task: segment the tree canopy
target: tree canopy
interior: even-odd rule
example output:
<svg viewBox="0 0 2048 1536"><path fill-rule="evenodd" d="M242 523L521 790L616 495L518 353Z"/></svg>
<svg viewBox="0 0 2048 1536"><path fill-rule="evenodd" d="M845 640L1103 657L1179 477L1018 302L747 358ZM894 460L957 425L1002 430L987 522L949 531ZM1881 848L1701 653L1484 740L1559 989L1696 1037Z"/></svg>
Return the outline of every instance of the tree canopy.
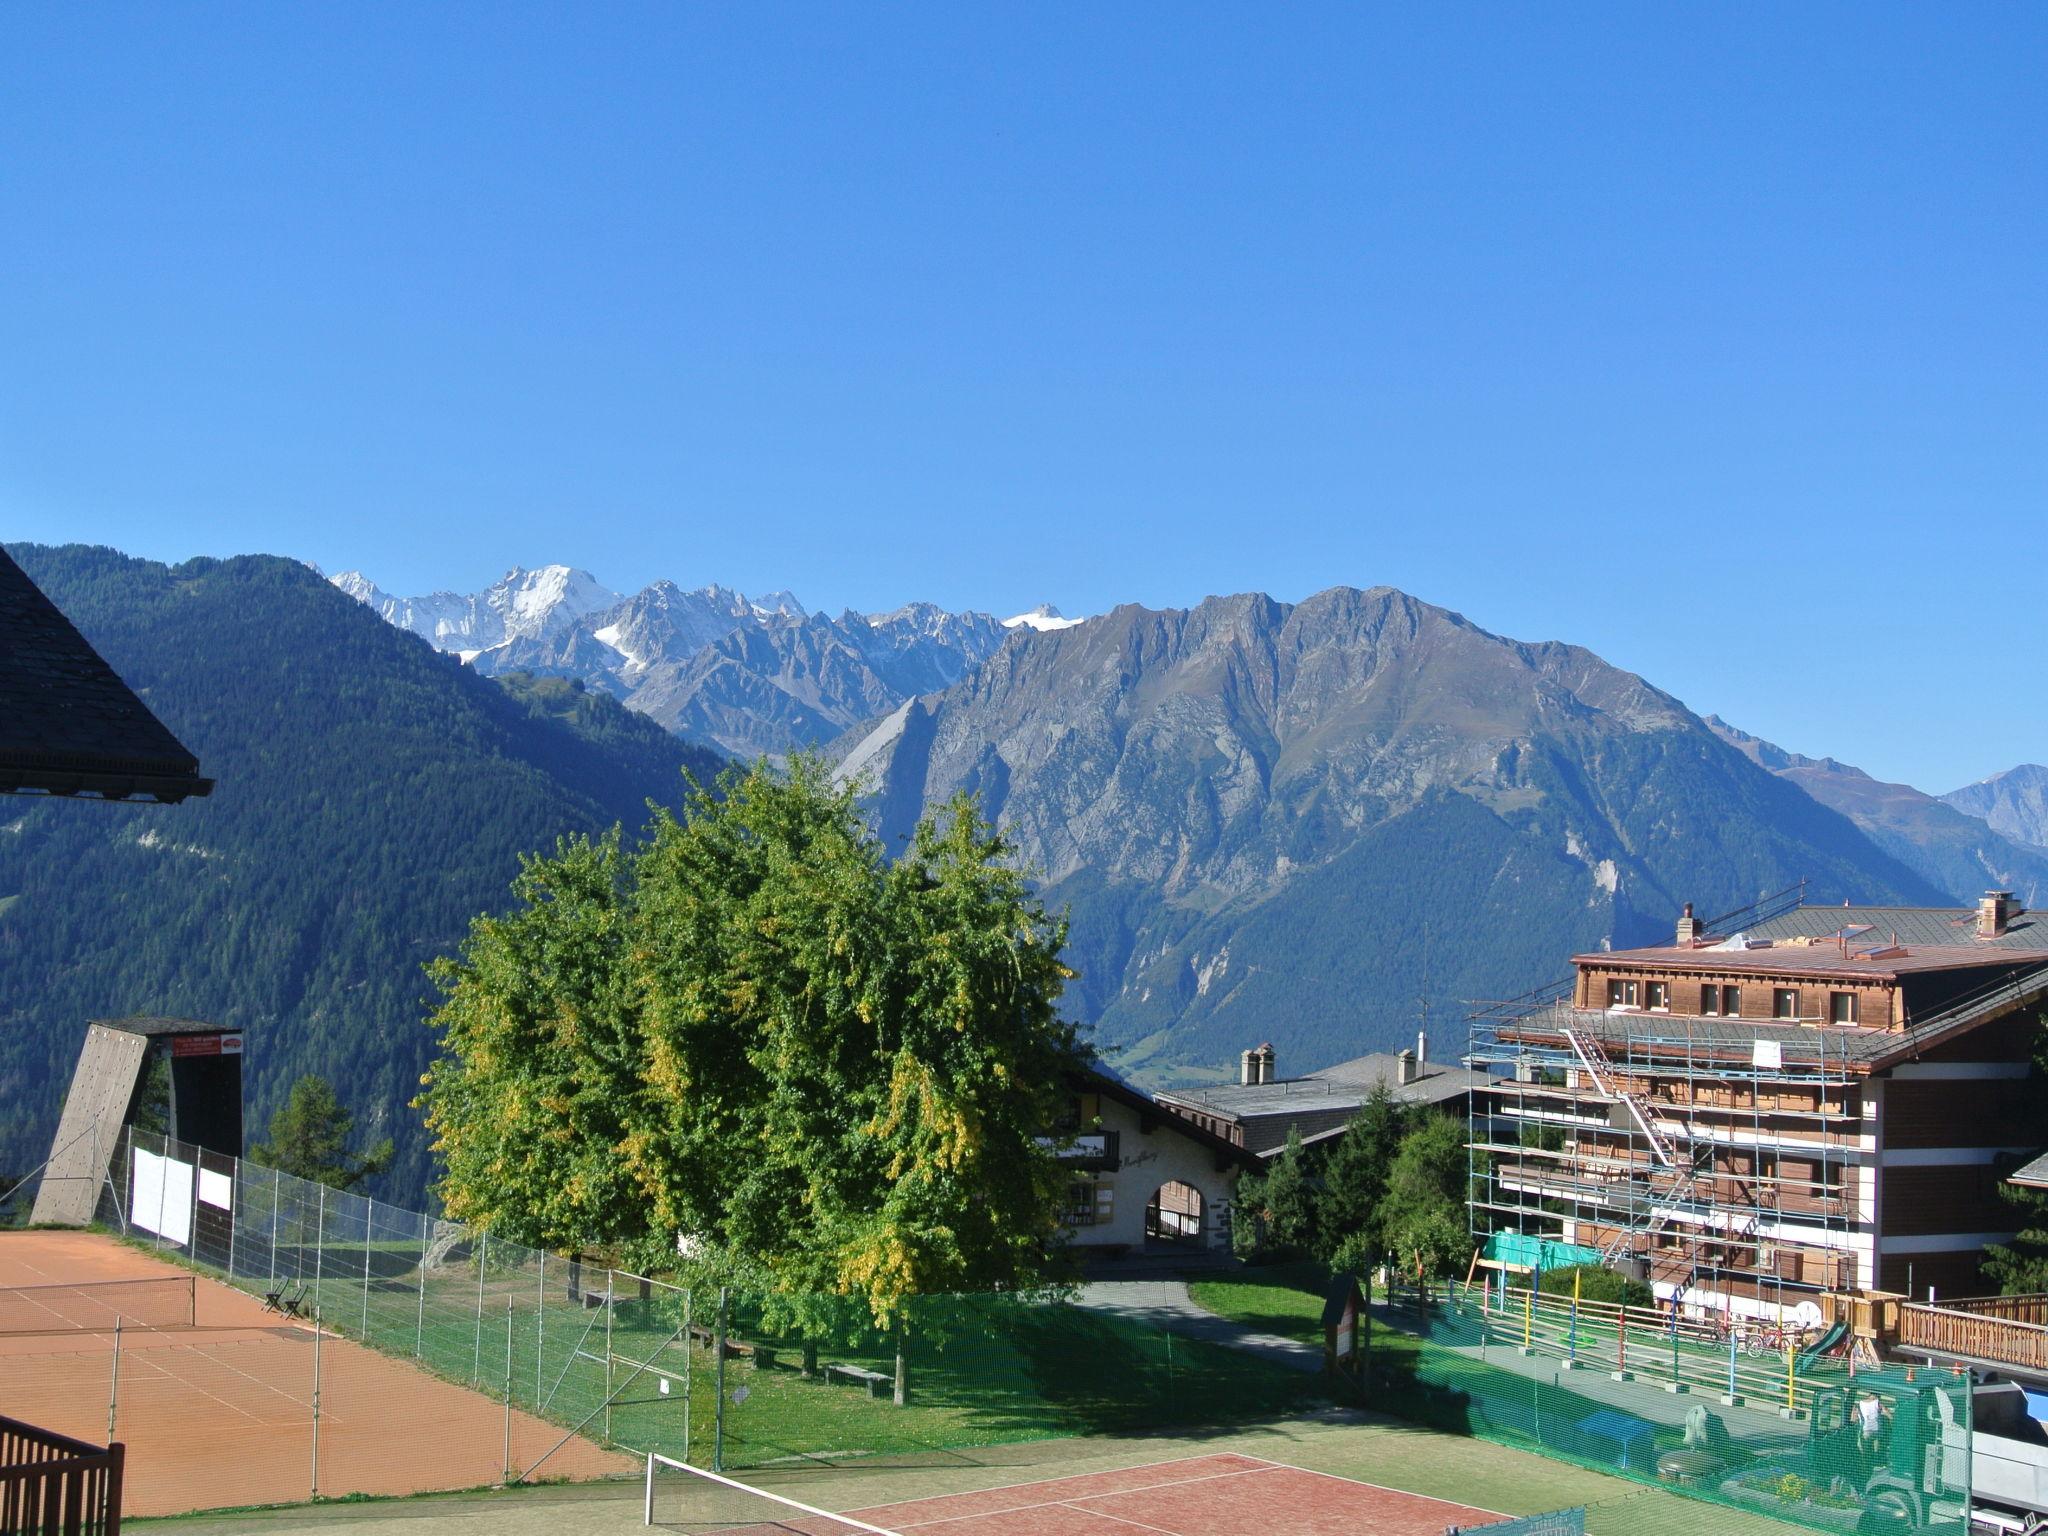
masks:
<svg viewBox="0 0 2048 1536"><path fill-rule="evenodd" d="M354 1116L340 1101L331 1085L322 1077L309 1073L297 1078L286 1100L270 1117L268 1140L250 1148L250 1160L297 1177L345 1191L382 1172L392 1162L393 1140L384 1138L362 1154L351 1153L348 1144L354 1129Z"/></svg>
<svg viewBox="0 0 2048 1536"><path fill-rule="evenodd" d="M658 811L641 850L628 855L615 837L570 839L522 866L509 915L477 918L459 954L434 967L445 999L432 1021L443 1041L420 1100L448 1171L439 1188L449 1214L546 1247L610 1246L644 1263L675 1265L679 1237L693 1263L752 1274L782 1294L859 1295L881 1320L914 1294L1032 1284L1045 1277L1065 1180L1044 1135L1055 1123L1082 1051L1058 1013L1065 928L1037 904L999 837L964 796L921 824L893 861L863 824L854 787L835 783L822 761L800 756L785 769L730 770L714 791L694 788L679 812Z"/></svg>

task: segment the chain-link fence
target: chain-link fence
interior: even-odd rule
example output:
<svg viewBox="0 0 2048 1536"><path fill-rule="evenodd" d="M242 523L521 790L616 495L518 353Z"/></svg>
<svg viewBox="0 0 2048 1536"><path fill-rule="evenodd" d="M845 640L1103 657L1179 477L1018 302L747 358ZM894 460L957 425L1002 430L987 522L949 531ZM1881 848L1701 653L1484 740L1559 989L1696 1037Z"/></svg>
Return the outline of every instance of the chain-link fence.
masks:
<svg viewBox="0 0 2048 1536"><path fill-rule="evenodd" d="M1249 1423L1313 1401L1325 1390L1317 1379L1241 1352L1033 1294L920 1298L899 1327L883 1332L856 1299L693 1290L504 1241L473 1229L136 1131L117 1152L98 1218L136 1241L228 1281L288 1319L320 1318L322 1328L460 1387L556 1425L556 1445L506 1450L509 1478L557 1475L571 1446L613 1446L719 1468L907 1454L1071 1435ZM347 1491L327 1476L322 1491Z"/></svg>

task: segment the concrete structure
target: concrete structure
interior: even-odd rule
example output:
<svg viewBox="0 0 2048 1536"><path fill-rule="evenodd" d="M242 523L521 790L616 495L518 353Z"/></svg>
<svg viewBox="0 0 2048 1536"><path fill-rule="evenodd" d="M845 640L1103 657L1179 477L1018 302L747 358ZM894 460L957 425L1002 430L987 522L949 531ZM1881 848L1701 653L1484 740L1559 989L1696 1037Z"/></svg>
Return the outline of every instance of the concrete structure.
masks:
<svg viewBox="0 0 2048 1536"><path fill-rule="evenodd" d="M1087 1257L1107 1257L1150 1249L1190 1252L1229 1251L1231 1206L1238 1176L1259 1161L1242 1147L1175 1116L1142 1091L1100 1071L1077 1081L1069 1123L1059 1128L1071 1176L1065 1215L1073 1247Z"/></svg>
<svg viewBox="0 0 2048 1536"><path fill-rule="evenodd" d="M1307 1143L1338 1134L1377 1088L1384 1085L1399 1104L1436 1106L1462 1115L1471 1089L1488 1081L1484 1074L1430 1060L1426 1037L1419 1035L1415 1050L1363 1056L1289 1080L1276 1077L1274 1048L1267 1044L1242 1053L1239 1083L1196 1089L1165 1090L1155 1095L1160 1104L1203 1129L1262 1156L1278 1154L1293 1130Z"/></svg>
<svg viewBox="0 0 2048 1536"><path fill-rule="evenodd" d="M1975 910L1788 906L1702 926L1688 914L1674 945L1576 956L1570 983L1474 1018L1470 1061L1506 1073L1475 1098L1471 1143L1482 1192L1474 1201L1478 1226L1550 1234L1595 1248L1695 1307L1773 1313L1831 1289L1976 1293L1981 1248L2012 1237L2013 1209L1999 1197L2000 1172L2039 1147L2043 1091L2030 1062L2048 986L2048 923L1994 891Z"/></svg>
<svg viewBox="0 0 2048 1536"><path fill-rule="evenodd" d="M240 1156L242 1132L241 1032L202 1021L157 1017L134 1017L89 1023L32 1213L33 1222L80 1226L90 1223L112 1157L128 1127L144 1114L177 1142L228 1157Z"/></svg>

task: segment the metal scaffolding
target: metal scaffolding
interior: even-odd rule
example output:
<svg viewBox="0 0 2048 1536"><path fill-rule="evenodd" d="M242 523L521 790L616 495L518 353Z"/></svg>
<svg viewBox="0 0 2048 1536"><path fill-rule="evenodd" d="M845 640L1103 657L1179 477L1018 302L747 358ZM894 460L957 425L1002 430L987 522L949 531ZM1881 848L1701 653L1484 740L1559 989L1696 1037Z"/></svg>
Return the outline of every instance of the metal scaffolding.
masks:
<svg viewBox="0 0 2048 1536"><path fill-rule="evenodd" d="M1859 1176L1863 1113L1861 1079L1827 1029L1810 1029L1791 1051L1726 1021L1629 1010L1576 1008L1561 988L1549 988L1471 1018L1467 1063L1494 1078L1470 1096L1468 1139L1474 1233L1505 1231L1555 1238L1599 1251L1607 1263L1630 1268L1692 1312L1782 1313L1811 1295L1858 1284L1856 1232L1869 1229Z"/></svg>

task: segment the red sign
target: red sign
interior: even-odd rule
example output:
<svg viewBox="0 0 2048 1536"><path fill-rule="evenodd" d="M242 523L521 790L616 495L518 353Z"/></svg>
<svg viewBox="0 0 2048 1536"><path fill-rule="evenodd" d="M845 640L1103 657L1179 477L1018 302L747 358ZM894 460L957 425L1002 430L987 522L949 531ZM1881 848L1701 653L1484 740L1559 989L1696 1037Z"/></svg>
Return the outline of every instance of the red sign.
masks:
<svg viewBox="0 0 2048 1536"><path fill-rule="evenodd" d="M209 1057L242 1054L243 1038L238 1032L233 1034L182 1035L172 1036L171 1053L174 1057Z"/></svg>

